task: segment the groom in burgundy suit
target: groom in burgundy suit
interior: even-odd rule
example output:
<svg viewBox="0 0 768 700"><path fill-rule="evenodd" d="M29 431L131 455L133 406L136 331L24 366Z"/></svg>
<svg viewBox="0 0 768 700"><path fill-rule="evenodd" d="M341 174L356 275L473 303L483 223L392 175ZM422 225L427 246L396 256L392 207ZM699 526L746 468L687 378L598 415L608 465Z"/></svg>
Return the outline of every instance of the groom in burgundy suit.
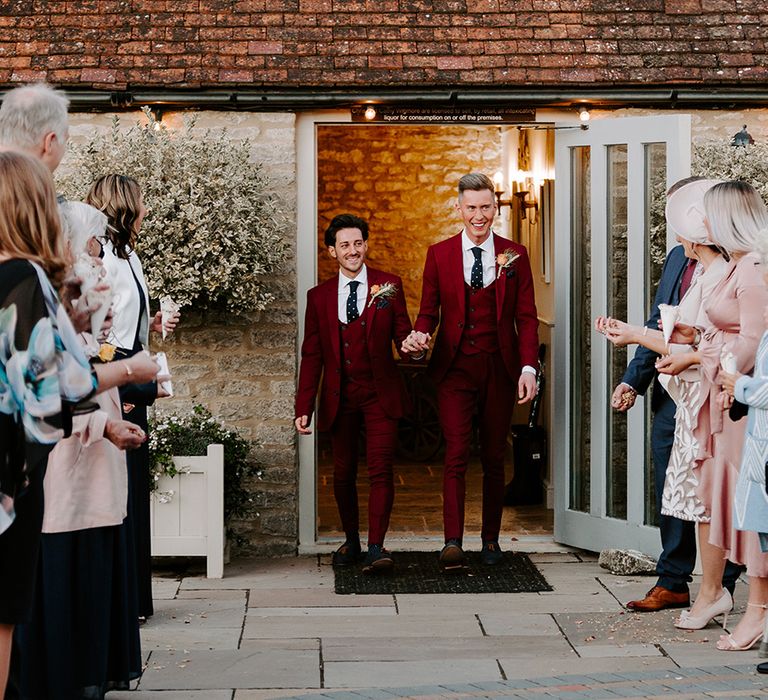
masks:
<svg viewBox="0 0 768 700"><path fill-rule="evenodd" d="M460 178L457 208L465 228L455 236L429 247L426 258L420 310L413 331L402 346L404 352L419 353L428 350L430 337L439 323L440 328L429 364L429 373L437 385L440 420L446 442L443 488L444 546L439 559L444 570L460 569L465 561L462 546L464 523L465 475L469 459L473 414L478 413L483 484L482 507L482 562L490 566L502 561L499 539L504 493L504 456L516 394L521 404L535 397L538 348L537 317L530 264L525 247L494 234L491 228L496 211L494 184L485 174L473 173Z"/></svg>
<svg viewBox="0 0 768 700"><path fill-rule="evenodd" d="M403 381L394 362L392 344L399 348L412 329L400 277L365 266L369 225L362 219L349 214L335 216L325 233L325 243L331 256L339 263L339 274L308 291L304 337L295 407L295 424L299 434L310 434L309 427L322 374L322 386L317 419L318 430L330 430L334 465L334 493L346 538L333 557L334 566L355 564L361 557L357 490L356 486L359 438L364 425L366 438L366 458L370 487L369 504L368 551L363 567L363 573L387 572L393 568L392 556L383 547L394 496L393 461L398 421L407 408L408 400Z"/></svg>

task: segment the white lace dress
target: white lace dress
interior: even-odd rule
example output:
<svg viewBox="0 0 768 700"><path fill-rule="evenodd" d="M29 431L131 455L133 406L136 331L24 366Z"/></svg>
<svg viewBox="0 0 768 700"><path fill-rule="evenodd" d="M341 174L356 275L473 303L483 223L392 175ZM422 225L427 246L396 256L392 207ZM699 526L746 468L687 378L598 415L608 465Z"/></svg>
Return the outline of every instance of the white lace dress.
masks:
<svg viewBox="0 0 768 700"><path fill-rule="evenodd" d="M662 494L662 514L693 522L710 522L707 510L697 495L698 479L696 458L699 453L699 445L693 433L705 397L701 389L699 366L693 366L676 376L660 375L660 382L675 401L676 405L674 439ZM705 303L711 291L724 276L727 264L719 255L703 273L696 278L679 305L680 322L700 328L707 328L710 324L704 309ZM687 345L670 345L672 354L691 351L691 347Z"/></svg>

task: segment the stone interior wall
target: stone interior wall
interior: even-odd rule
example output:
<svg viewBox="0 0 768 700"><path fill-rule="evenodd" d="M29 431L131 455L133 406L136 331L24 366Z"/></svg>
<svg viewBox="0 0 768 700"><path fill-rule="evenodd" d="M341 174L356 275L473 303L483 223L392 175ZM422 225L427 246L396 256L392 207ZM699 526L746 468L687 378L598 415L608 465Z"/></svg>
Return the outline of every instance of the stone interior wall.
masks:
<svg viewBox="0 0 768 700"><path fill-rule="evenodd" d="M458 179L471 171L483 171L491 177L501 166L501 127L481 126L327 125L318 127L318 279L322 281L337 273L337 265L327 254L322 234L333 216L348 211L369 221L370 233L368 258L371 265L401 276L411 319L418 314L424 262L428 246L461 231L462 223L454 208Z"/></svg>
<svg viewBox="0 0 768 700"><path fill-rule="evenodd" d="M282 272L274 280L275 301L263 312L237 317L213 313L201 314L193 308L182 309L182 322L177 332L164 342L153 339L154 349L166 351L174 378L175 397L156 402L158 411L187 411L200 402L227 425L237 427L247 439L258 439L261 445L253 454L263 467L263 479L252 484L259 515L253 521L236 523L236 529L250 544L247 550L265 555L295 552L297 527L297 471L292 409L296 370L296 335L297 331L295 265L295 116L291 114L268 114L217 112L200 112L195 125L202 135L206 129L226 127L231 139L250 139L254 160L263 163L288 218L291 252ZM94 129L109 129L112 114L71 114L71 139L76 142L87 139ZM173 128L182 125L181 114L165 114L162 122ZM143 117L139 113L121 114L121 125L130 126Z"/></svg>

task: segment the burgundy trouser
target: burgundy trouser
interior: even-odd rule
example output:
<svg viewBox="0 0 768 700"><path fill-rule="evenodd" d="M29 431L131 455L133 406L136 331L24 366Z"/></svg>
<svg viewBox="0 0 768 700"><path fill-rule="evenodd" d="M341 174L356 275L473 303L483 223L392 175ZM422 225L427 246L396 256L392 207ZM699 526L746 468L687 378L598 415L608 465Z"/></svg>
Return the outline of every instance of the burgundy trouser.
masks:
<svg viewBox="0 0 768 700"><path fill-rule="evenodd" d="M343 389L339 412L331 429L331 438L334 466L334 493L343 528L347 536L359 531L359 515L357 485L358 449L361 427L365 424L366 438L366 458L370 490L368 509L369 519L368 544L382 544L388 528L394 495L393 470L392 466L397 434L397 420L391 418L385 414L374 390L356 383L348 383Z"/></svg>
<svg viewBox="0 0 768 700"><path fill-rule="evenodd" d="M446 442L443 488L444 501L443 510L445 539L462 539L464 527L465 493L465 476L469 460L473 414L478 413L481 462L483 471L482 526L481 536L484 542L498 540L502 515L505 483L504 459L510 423L516 395L516 384L510 377L499 353L483 353L468 355L458 352L450 368L438 387L438 402L441 425Z"/></svg>

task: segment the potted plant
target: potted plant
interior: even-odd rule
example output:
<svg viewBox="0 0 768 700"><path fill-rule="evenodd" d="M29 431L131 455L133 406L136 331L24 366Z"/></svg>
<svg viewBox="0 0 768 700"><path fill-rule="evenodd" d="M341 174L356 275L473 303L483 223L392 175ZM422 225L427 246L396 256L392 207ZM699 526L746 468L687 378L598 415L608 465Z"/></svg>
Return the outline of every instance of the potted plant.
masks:
<svg viewBox="0 0 768 700"><path fill-rule="evenodd" d="M250 485L253 479L261 479L262 471L249 456L251 444L235 431L224 426L203 405L196 405L191 413L156 416L150 425L149 438L151 481L153 488L152 522L153 552L162 555L203 554L210 551L211 542L205 543L203 538L219 538L225 532L227 540L240 544L240 539L231 526L233 519L249 519L257 515Z"/></svg>

